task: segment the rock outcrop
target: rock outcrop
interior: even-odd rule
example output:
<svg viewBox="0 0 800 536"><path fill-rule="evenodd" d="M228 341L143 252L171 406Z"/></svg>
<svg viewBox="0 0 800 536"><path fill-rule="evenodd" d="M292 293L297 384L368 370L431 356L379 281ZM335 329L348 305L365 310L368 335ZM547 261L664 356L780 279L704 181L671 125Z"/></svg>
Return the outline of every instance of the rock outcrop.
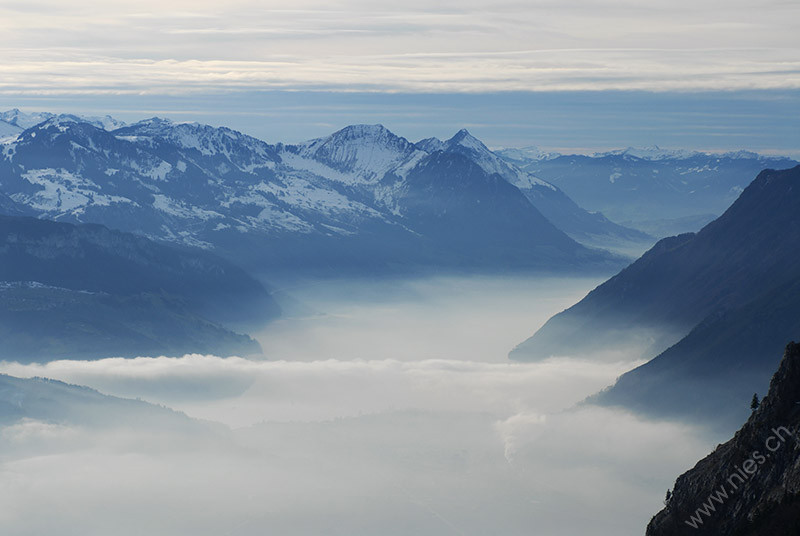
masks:
<svg viewBox="0 0 800 536"><path fill-rule="evenodd" d="M664 509L653 518L647 528L646 536L712 535L717 536L787 536L800 535L800 405L800 344L790 343L786 348L783 360L770 385L769 393L745 424L730 441L718 447L692 469L677 479L674 490Z"/></svg>

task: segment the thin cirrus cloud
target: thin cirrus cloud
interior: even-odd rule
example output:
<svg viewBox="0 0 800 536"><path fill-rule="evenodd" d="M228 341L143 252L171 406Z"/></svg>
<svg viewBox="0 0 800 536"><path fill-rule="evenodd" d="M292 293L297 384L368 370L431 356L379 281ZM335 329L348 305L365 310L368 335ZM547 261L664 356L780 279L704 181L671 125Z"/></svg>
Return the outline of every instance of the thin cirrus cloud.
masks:
<svg viewBox="0 0 800 536"><path fill-rule="evenodd" d="M633 3L613 1L497 3L475 2L444 2L433 8L416 1L400 7L347 0L330 4L301 2L289 11L275 2L182 3L174 2L112 3L77 2L67 10L45 1L34 5L12 4L0 8L1 50L5 59L0 69L0 92L7 94L175 93L264 89L299 89L398 92L491 92L495 91L792 89L800 87L800 60L791 22L797 18L797 4L770 1L757 10L742 2L655 2L643 7Z"/></svg>

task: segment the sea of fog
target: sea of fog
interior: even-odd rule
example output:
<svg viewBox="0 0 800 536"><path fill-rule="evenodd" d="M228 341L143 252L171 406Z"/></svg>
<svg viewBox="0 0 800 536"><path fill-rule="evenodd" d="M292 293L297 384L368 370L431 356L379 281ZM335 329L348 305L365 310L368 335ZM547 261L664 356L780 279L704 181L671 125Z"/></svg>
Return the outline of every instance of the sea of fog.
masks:
<svg viewBox="0 0 800 536"><path fill-rule="evenodd" d="M0 526L3 534L115 535L423 535L640 535L676 477L712 449L717 440L684 423L649 421L624 411L580 405L582 400L637 364L634 360L612 361L558 357L535 363L510 363L506 354L553 315L580 299L600 281L575 278L476 278L411 280L304 282L278 289L287 316L256 334L266 356L260 361L202 355L54 362L44 365L0 364L0 372L22 377L43 376L95 388L104 393L165 405L210 423L206 432L184 432L153 425L68 426L28 420L0 429Z"/></svg>

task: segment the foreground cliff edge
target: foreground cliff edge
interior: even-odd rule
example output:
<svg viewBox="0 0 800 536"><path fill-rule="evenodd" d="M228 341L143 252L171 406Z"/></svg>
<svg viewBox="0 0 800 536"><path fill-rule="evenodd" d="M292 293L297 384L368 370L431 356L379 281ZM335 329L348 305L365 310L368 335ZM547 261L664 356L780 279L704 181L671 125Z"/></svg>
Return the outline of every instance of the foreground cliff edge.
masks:
<svg viewBox="0 0 800 536"><path fill-rule="evenodd" d="M718 447L692 469L678 478L673 492L666 502L666 507L652 519L647 528L646 536L712 535L747 536L800 535L800 422L800 344L792 342L786 348L783 359L771 382L768 394L743 426L730 441Z"/></svg>

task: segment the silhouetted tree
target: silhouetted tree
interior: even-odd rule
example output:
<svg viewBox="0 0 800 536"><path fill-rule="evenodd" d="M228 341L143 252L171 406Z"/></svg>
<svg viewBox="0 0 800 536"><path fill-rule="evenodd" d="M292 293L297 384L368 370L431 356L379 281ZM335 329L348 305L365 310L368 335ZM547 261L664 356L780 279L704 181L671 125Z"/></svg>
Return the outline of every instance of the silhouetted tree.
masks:
<svg viewBox="0 0 800 536"><path fill-rule="evenodd" d="M757 393L754 393L750 406L751 410L755 411L759 406L760 402Z"/></svg>

